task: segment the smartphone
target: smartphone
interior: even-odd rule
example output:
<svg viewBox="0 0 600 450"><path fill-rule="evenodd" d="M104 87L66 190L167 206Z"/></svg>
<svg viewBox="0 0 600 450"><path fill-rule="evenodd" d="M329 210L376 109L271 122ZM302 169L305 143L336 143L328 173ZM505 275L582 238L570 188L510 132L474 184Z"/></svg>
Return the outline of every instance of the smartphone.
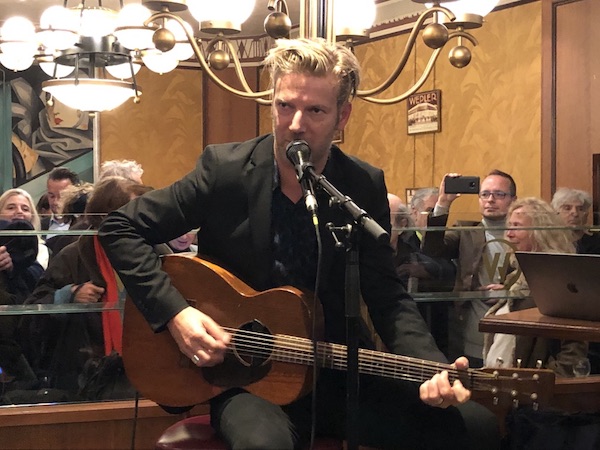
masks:
<svg viewBox="0 0 600 450"><path fill-rule="evenodd" d="M446 176L444 180L445 192L451 194L478 194L480 186L480 178L477 176L466 176L450 177Z"/></svg>

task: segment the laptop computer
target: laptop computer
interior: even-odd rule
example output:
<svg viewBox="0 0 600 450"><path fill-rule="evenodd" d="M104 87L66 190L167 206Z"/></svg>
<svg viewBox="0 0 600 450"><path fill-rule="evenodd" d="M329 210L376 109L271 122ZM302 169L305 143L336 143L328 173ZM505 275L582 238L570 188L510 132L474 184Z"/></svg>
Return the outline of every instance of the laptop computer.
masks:
<svg viewBox="0 0 600 450"><path fill-rule="evenodd" d="M562 254L523 252L515 252L516 257L530 289L532 298L542 314L550 316L585 320L600 321L600 255Z"/></svg>

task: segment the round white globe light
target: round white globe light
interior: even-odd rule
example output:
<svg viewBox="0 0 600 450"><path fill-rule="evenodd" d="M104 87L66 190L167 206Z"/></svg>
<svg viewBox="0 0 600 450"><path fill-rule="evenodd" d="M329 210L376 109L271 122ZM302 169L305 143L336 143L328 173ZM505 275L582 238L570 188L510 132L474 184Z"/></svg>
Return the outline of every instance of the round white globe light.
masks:
<svg viewBox="0 0 600 450"><path fill-rule="evenodd" d="M149 70L159 74L163 74L171 71L175 69L179 63L179 60L170 52L163 53L158 50L150 50L142 53L142 60Z"/></svg>

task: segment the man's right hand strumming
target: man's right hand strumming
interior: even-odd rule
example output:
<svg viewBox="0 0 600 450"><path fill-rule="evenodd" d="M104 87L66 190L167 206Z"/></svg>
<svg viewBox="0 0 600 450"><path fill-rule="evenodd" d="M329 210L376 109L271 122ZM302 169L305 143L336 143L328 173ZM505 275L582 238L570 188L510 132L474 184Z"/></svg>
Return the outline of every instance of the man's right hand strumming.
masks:
<svg viewBox="0 0 600 450"><path fill-rule="evenodd" d="M192 307L187 307L171 319L167 326L171 334L175 340L181 352L188 356L197 366L208 367L216 365L223 361L227 347L230 341L230 335L226 332L213 320L205 314Z"/></svg>

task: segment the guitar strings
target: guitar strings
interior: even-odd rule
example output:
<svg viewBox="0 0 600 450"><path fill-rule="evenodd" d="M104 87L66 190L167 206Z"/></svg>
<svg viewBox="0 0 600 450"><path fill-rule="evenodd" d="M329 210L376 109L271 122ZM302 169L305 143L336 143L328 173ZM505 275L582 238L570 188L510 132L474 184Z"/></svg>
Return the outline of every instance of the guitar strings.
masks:
<svg viewBox="0 0 600 450"><path fill-rule="evenodd" d="M410 381L424 381L443 370L447 370L451 379L459 379L464 383L468 380L471 387L483 390L493 390L483 381L496 380L499 376L475 369L458 370L448 364L433 362L415 358L363 349L359 349L359 370L364 373L378 375ZM243 357L255 357L265 359L272 358L278 361L311 365L314 359L312 344L309 339L285 335L274 335L232 328L224 328L235 337L227 349ZM323 342L318 345L317 359L323 367L342 370L346 369L346 346Z"/></svg>

